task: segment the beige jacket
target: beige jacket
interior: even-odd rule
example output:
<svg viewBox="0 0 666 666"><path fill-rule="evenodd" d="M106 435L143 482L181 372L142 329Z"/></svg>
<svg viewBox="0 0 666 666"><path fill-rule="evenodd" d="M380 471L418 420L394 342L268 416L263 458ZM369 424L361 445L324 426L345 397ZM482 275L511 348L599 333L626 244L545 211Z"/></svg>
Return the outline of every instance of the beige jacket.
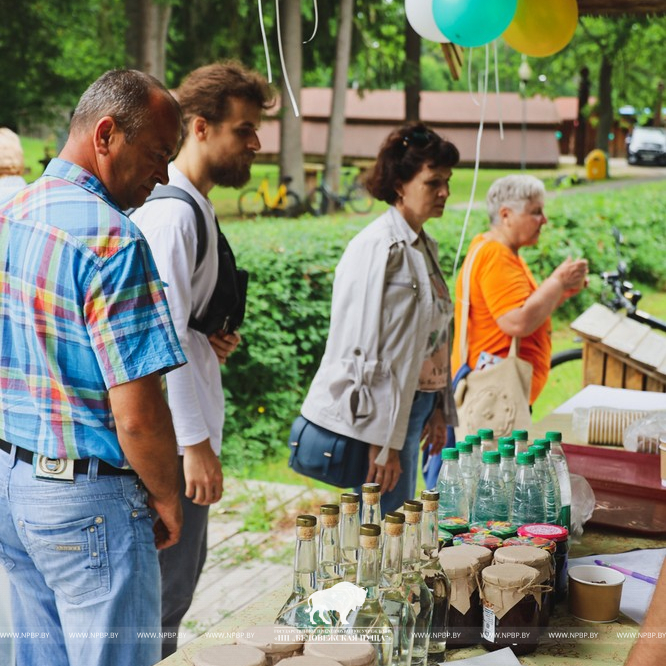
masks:
<svg viewBox="0 0 666 666"><path fill-rule="evenodd" d="M377 460L378 464L386 464L388 448L403 449L411 408L425 354L434 305L426 262L422 253L412 245L419 238L393 206L350 241L336 269L333 290L330 328L324 355L301 410L304 417L331 431L384 447ZM448 424L455 425L457 420L449 383L438 403ZM437 257L437 244L426 234L426 240L433 256Z"/></svg>

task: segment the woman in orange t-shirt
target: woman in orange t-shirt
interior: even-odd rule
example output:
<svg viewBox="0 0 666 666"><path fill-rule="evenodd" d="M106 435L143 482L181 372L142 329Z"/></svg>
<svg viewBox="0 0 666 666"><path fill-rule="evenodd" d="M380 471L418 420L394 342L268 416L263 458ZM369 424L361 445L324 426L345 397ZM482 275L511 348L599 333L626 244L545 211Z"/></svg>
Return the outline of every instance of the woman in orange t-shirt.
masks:
<svg viewBox="0 0 666 666"><path fill-rule="evenodd" d="M487 197L487 207L490 220L490 230L472 239L467 258L478 244L483 243L475 257L470 276L470 302L467 332L468 344L468 359L460 359L460 330L462 290L462 278L466 259L459 273L456 286L455 329L452 357L452 370L454 375L465 361L474 370L482 353L503 358L508 355L512 337L520 338L519 356L533 366L530 405L535 401L546 383L550 365L551 339L550 315L565 300L578 292L586 285L588 268L587 260L566 258L539 287L525 261L519 255L519 248L536 244L547 219L544 213L545 190L542 182L531 175L510 175L497 180L491 185Z"/></svg>

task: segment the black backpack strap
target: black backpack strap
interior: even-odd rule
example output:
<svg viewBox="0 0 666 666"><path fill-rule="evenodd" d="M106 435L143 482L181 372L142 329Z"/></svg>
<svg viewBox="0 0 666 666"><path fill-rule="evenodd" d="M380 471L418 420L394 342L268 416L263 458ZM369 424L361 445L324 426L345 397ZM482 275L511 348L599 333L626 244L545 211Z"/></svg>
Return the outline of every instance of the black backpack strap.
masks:
<svg viewBox="0 0 666 666"><path fill-rule="evenodd" d="M207 247L207 240L208 236L204 214L196 200L186 191L176 186L170 185L156 187L146 201L147 202L169 198L181 200L189 204L193 209L195 214L197 229L197 246L195 270L198 269L205 255Z"/></svg>

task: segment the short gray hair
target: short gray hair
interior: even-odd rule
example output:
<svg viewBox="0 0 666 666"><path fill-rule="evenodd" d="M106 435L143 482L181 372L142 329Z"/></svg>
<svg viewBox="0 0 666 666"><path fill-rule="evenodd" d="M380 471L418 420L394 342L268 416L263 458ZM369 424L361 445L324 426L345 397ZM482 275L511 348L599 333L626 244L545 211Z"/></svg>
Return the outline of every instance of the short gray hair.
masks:
<svg viewBox="0 0 666 666"><path fill-rule="evenodd" d="M93 82L83 94L71 118L70 131L74 133L90 130L94 127L98 120L105 116L111 116L124 134L127 142L130 144L147 123L152 121L149 104L151 96L154 92L163 93L166 99L170 99L179 119L181 115L179 106L160 81L151 75L135 70L110 70Z"/></svg>
<svg viewBox="0 0 666 666"><path fill-rule="evenodd" d="M526 203L545 198L545 188L543 182L534 176L522 175L509 175L496 180L491 186L486 196L487 209L491 224L495 224L498 220L500 208L506 206L517 212L522 203L523 208Z"/></svg>

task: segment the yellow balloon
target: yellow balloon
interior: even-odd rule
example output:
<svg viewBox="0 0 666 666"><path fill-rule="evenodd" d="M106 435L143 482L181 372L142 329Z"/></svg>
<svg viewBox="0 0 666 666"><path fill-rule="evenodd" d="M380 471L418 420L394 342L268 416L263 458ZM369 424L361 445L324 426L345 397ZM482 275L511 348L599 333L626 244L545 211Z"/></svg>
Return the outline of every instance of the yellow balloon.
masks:
<svg viewBox="0 0 666 666"><path fill-rule="evenodd" d="M513 20L502 36L507 43L518 52L531 56L542 57L551 55L561 50L569 43L576 29L578 18L578 9L577 0L518 0L516 12Z"/></svg>

